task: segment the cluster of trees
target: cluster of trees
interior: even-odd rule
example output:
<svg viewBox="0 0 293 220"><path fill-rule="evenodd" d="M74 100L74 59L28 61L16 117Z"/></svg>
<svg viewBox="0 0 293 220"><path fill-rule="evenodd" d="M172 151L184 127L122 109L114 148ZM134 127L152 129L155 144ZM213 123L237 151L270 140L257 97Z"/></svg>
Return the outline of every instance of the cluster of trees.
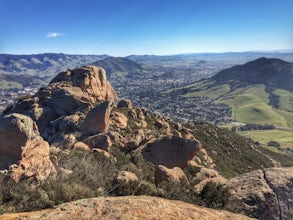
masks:
<svg viewBox="0 0 293 220"><path fill-rule="evenodd" d="M264 124L247 124L243 126L234 126L230 129L235 132L236 131L238 130L239 131L256 130L271 130L275 129L275 126L274 125Z"/></svg>

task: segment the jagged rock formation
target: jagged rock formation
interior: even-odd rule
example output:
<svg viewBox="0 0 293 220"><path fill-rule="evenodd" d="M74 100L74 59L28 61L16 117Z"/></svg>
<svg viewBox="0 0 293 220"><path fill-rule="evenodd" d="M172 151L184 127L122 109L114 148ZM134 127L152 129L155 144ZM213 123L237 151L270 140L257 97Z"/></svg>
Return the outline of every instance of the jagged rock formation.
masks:
<svg viewBox="0 0 293 220"><path fill-rule="evenodd" d="M39 129L41 137L45 139L46 149L48 148L48 143L63 149L72 149L95 150L95 152L101 152L105 155L109 152L113 142L119 145L122 150L129 151L141 148L137 150L143 150L146 159L157 165L161 164L170 168L177 166L183 168L193 157L201 146L197 140L188 140L173 136L165 137L160 137L163 135L171 134L170 126L167 118L160 115L154 117L150 115L146 109L133 108L130 100L122 100L115 106L114 101L118 99L115 91L107 80L105 71L101 68L92 66L85 66L80 68L63 72L56 76L47 87L41 88L33 97L21 100L9 109L6 109L4 119L8 115L15 112L24 115L37 130ZM21 160L22 156L19 152L22 145L11 142L10 152L3 152L4 156L16 151L13 163L17 163L17 160ZM5 144L3 139L0 145L2 149ZM9 137L18 134L13 132ZM150 120L152 124L148 124L146 120ZM123 137L119 134L127 132ZM19 141L18 137L15 141Z"/></svg>
<svg viewBox="0 0 293 220"><path fill-rule="evenodd" d="M10 109L7 109L5 114L12 112L16 112L30 116L37 124L39 128L42 137L46 139L50 144L58 142L64 139L64 135L80 130L89 133L96 133L107 129L109 125L109 112L108 108L112 101L116 100L117 96L114 90L110 84L106 79L106 72L101 68L90 66L86 66L74 70L70 70L61 73L54 78L48 86L40 89L33 97L23 100ZM88 123L93 120L97 123ZM100 105L94 107L98 102Z"/></svg>
<svg viewBox="0 0 293 220"><path fill-rule="evenodd" d="M207 220L225 220L229 219L238 220L247 220L251 218L238 214L231 213L226 211L220 211L201 207L178 201L172 201L155 197L139 196L135 197L131 196L125 197L110 197L106 198L102 197L98 198L85 199L63 204L53 209L48 209L40 211L25 213L5 214L0 216L0 220L33 219L91 219L103 220L104 219L147 219L178 220L204 219Z"/></svg>
<svg viewBox="0 0 293 220"><path fill-rule="evenodd" d="M283 220L288 219L293 219L293 194L292 190L293 186L293 167L288 168L270 168L262 170L257 170L229 180L227 184L234 196L231 202L237 204L242 212L249 216L265 220L276 219Z"/></svg>
<svg viewBox="0 0 293 220"><path fill-rule="evenodd" d="M35 121L34 123L30 117L23 115L14 113L5 116L1 118L0 123L0 169L8 169L10 165L14 165L11 168L13 178L17 183L23 176L28 177L33 177L40 181L45 179L56 172L55 168L50 159L49 155L50 151L48 142L44 141L40 135L37 127Z"/></svg>

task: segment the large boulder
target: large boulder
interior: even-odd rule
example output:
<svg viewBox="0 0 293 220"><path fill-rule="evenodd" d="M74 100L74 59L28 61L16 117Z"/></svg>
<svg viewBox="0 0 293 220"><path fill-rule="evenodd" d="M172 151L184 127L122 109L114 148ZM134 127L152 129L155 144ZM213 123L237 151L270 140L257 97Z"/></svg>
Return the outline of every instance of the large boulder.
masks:
<svg viewBox="0 0 293 220"><path fill-rule="evenodd" d="M121 128L126 128L128 124L128 119L124 114L120 112L112 111L111 114L110 119L111 117L111 124L116 127Z"/></svg>
<svg viewBox="0 0 293 220"><path fill-rule="evenodd" d="M138 148L138 147L144 138L145 135L143 130L139 129L135 131L126 135L125 140L126 144L125 145L125 149L128 150L133 150L137 148Z"/></svg>
<svg viewBox="0 0 293 220"><path fill-rule="evenodd" d="M155 140L147 144L144 148L142 153L145 158L156 165L162 165L168 168L179 167L184 169L187 165L189 160L191 160L197 153L201 146L200 142L195 140L190 140L177 137L173 136L166 136L168 137L163 137Z"/></svg>
<svg viewBox="0 0 293 220"><path fill-rule="evenodd" d="M81 131L86 133L93 134L103 132L108 130L110 122L110 116L112 108L112 102L110 101L105 101L93 108L86 116L84 120L80 125L80 129Z"/></svg>
<svg viewBox="0 0 293 220"><path fill-rule="evenodd" d="M56 172L55 168L50 159L50 153L49 146L48 142L44 141L40 135L36 124L30 117L23 115L15 113L4 116L0 119L0 169L7 169L10 167L12 170L12 175L13 179L17 182L21 179L22 176L33 177L41 181L45 179ZM13 164L16 165L9 166Z"/></svg>
<svg viewBox="0 0 293 220"><path fill-rule="evenodd" d="M227 184L233 196L231 201L231 205L236 204L243 212L249 216L261 219L293 219L293 166L288 168L270 168L262 170L256 170L231 179L229 180Z"/></svg>
<svg viewBox="0 0 293 220"><path fill-rule="evenodd" d="M115 180L118 184L122 184L122 185L130 183L138 182L138 177L134 173L126 171L119 171L116 176L115 179Z"/></svg>
<svg viewBox="0 0 293 220"><path fill-rule="evenodd" d="M108 152L111 146L112 146L112 142L109 136L105 134L101 133L102 134L97 134L89 137L82 141L91 148L98 148Z"/></svg>
<svg viewBox="0 0 293 220"><path fill-rule="evenodd" d="M186 176L183 171L179 167L175 167L170 169L162 165L158 165L155 169L155 181L156 185L159 185L163 183L165 184L167 181L167 183L180 184L184 184L184 185L188 184L188 180Z"/></svg>

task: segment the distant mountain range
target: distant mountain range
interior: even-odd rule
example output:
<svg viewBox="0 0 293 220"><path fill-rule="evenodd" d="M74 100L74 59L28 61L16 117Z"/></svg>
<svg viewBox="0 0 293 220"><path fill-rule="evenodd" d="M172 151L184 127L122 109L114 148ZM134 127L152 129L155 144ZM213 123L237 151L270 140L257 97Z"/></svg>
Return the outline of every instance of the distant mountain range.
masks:
<svg viewBox="0 0 293 220"><path fill-rule="evenodd" d="M100 59L104 59L110 56L104 55L74 55L51 53L43 53L45 54L23 55L0 54L0 74L21 74L36 75L49 78L50 79L60 72L68 69L73 68L92 63Z"/></svg>
<svg viewBox="0 0 293 220"><path fill-rule="evenodd" d="M161 56L155 55L131 55L127 57L127 58L139 63L155 65L168 65L174 62L179 63L183 62L186 63L190 62L199 64L203 61L213 62L225 64L242 64L247 62L252 61L261 57L273 58L277 58L285 60L293 63L293 50L282 50L280 51L261 51L241 52L237 52L215 53L192 53L172 55Z"/></svg>

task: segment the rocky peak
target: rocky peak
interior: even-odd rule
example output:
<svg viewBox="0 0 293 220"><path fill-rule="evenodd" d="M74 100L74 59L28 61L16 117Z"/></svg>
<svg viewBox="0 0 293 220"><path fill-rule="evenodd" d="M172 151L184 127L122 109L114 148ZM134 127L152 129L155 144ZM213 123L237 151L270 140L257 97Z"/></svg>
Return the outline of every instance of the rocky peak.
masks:
<svg viewBox="0 0 293 220"><path fill-rule="evenodd" d="M116 93L109 82L107 81L106 77L106 73L104 69L99 67L93 66L84 66L79 68L62 72L55 77L50 83L51 84L63 82L67 83L73 87L77 87L81 89L82 93L87 96L89 101L93 103L99 101L103 101L111 99L116 101L117 97Z"/></svg>
<svg viewBox="0 0 293 220"><path fill-rule="evenodd" d="M80 130L79 125L84 124L84 120L87 119L86 115L98 106L104 106L103 102L111 102L117 99L116 93L111 85L107 80L105 70L101 68L93 66L85 66L72 70L62 72L53 79L48 86L42 88L31 98L19 101L15 106L10 109L6 110L5 114L14 113L19 113L30 116L37 124L42 137L50 143L53 143L57 141L64 138L60 137L60 133L64 134ZM103 127L108 128L107 123ZM107 118L103 121L109 121Z"/></svg>

